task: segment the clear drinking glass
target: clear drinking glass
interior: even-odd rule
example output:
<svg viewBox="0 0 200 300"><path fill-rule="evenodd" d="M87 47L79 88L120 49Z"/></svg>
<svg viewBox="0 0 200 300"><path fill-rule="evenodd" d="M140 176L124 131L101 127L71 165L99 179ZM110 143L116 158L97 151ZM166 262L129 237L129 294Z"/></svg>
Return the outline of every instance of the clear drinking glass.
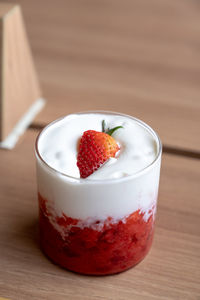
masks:
<svg viewBox="0 0 200 300"><path fill-rule="evenodd" d="M67 116L51 123L43 129L37 138L35 148L37 172L39 210L40 241L41 247L44 252L52 261L69 270L84 274L102 275L118 273L127 269L139 263L146 255L151 247L154 231L154 226L158 192L162 149L161 143L159 137L148 125L141 121L130 116L125 116L135 121L139 125L143 127L152 135L157 146L157 154L155 159L152 163L136 173L122 178L101 180L91 180L75 178L59 172L48 165L42 156L40 151L43 135L54 126L66 121ZM126 115L116 113L103 111L103 113L121 116ZM81 212L77 213L77 207L81 207Z"/></svg>

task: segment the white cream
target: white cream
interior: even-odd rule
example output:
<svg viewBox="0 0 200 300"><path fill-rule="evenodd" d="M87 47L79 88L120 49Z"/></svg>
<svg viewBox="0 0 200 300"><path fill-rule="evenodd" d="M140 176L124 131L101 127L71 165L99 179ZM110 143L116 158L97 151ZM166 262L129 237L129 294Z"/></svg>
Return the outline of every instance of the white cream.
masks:
<svg viewBox="0 0 200 300"><path fill-rule="evenodd" d="M159 141L157 135L146 125L142 122L128 116L111 113L85 113L70 115L47 126L40 135L38 142L38 150L42 160L37 156L38 189L41 195L48 200L49 208L53 207L58 215L64 213L68 216L85 220L90 223L97 219L104 220L109 216L117 220L125 217L139 209L144 212L147 218L149 209L156 204L159 180L160 164L161 155L157 158L159 151ZM110 128L120 125L124 127L115 132L113 136L120 145L120 151L116 158L112 158L86 179L80 179L79 171L76 165L78 142L84 131L91 129L101 131L102 120L106 120L106 125Z"/></svg>
<svg viewBox="0 0 200 300"><path fill-rule="evenodd" d="M95 114L77 114L71 115L57 122L44 131L39 141L39 147L42 158L53 168L60 172L73 177L80 178L79 170L77 166L77 158L78 142L81 137L83 132L90 129L100 131L102 130L102 120L105 120L107 127L112 128L116 126L123 126L123 128L117 130L113 135L120 146L120 151L116 158L112 158L91 175L88 179L99 179L118 178L130 175L141 170L153 162L158 152L158 145L155 138L149 130L134 120L123 116L110 115L97 113Z"/></svg>

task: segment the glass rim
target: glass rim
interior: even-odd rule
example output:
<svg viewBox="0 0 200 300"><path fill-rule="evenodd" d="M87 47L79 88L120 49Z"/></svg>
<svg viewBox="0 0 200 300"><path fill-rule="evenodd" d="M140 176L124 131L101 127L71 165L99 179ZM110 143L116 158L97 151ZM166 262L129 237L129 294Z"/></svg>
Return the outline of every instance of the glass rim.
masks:
<svg viewBox="0 0 200 300"><path fill-rule="evenodd" d="M138 177L153 167L160 158L162 154L162 143L160 139L158 134L147 124L141 120L139 119L126 114L112 111L96 110L91 110L87 111L84 111L71 113L67 115L61 117L51 122L44 127L39 133L36 139L35 144L35 153L36 159L38 159L52 172L58 175L59 175L63 176L71 181L75 181L81 183L81 184L85 183L90 184L105 183L103 184L111 183L115 183ZM119 178L99 179L79 178L71 176L57 170L51 166L43 159L38 146L39 140L44 132L44 131L48 130L48 128L61 121L71 115L91 114L95 114L95 113L116 115L121 116L127 117L135 121L146 129L157 139L158 151L156 156L154 160L149 164L142 169L132 174Z"/></svg>

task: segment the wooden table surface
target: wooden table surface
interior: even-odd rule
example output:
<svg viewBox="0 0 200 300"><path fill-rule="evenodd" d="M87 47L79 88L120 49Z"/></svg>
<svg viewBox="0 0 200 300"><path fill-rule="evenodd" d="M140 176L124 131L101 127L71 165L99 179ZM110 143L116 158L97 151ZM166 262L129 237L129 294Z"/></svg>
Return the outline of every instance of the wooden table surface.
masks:
<svg viewBox="0 0 200 300"><path fill-rule="evenodd" d="M22 7L27 30L44 96L48 101L46 107L38 116L12 151L0 150L0 297L13 300L46 299L71 300L109 299L123 300L130 299L200 299L200 203L199 199L200 165L200 49L199 39L200 33L200 3L195 0L105 0L88 0L82 1L56 0L30 1L18 0ZM58 117L73 112L93 109L100 109L118 111L133 115L149 123L160 134L164 147L155 237L152 248L148 256L136 267L118 275L102 277L81 276L64 270L53 264L42 254L38 245L38 212L36 192L35 164L33 149L35 139L41 127Z"/></svg>

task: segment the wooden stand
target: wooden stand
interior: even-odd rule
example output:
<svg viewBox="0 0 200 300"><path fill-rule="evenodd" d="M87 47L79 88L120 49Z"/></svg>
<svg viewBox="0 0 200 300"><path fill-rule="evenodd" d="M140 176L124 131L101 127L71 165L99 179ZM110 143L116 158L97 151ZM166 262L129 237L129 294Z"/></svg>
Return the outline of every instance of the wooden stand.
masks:
<svg viewBox="0 0 200 300"><path fill-rule="evenodd" d="M44 103L41 99L37 102L41 95L39 86L26 34L21 12L20 6L18 5L4 3L0 3L0 142L0 146L10 148L14 145L19 136L31 122L36 113L40 110ZM9 136L9 142L5 141Z"/></svg>

